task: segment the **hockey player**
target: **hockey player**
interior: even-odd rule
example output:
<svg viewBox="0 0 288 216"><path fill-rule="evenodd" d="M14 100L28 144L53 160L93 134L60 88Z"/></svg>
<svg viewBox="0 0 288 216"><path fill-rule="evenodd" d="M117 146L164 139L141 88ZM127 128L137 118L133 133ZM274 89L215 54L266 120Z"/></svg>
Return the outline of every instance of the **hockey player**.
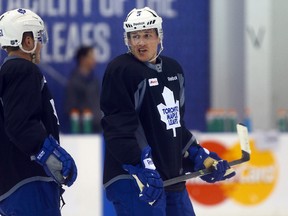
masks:
<svg viewBox="0 0 288 216"><path fill-rule="evenodd" d="M184 76L181 66L173 59L158 54L163 50L163 42L162 20L155 11L146 7L141 9L134 9L128 14L124 24L124 40L130 52L121 55L112 60L107 67L103 80L101 100L101 108L104 114L102 121L106 146L105 152L104 181L107 197L113 204L118 215L125 216L131 215L144 216L162 216L166 215L173 216L190 216L195 214L187 192L184 182L163 188L163 181L183 174L188 171L195 171L213 166L215 171L201 178L205 181L211 183L229 178L235 175L234 171L226 175L226 170L230 169L229 165L226 160L221 160L216 153L210 152L199 145L195 138L185 126L183 119L185 102L184 91Z"/></svg>
<svg viewBox="0 0 288 216"><path fill-rule="evenodd" d="M27 9L17 9L8 11L0 16L0 47L7 51L8 55L1 67L0 74L0 171L1 175L0 180L0 215L7 216L60 216L60 198L62 191L61 185L71 186L77 177L77 169L73 159L59 144L58 120L55 109L53 100L51 96L45 79L35 63L39 63L40 59L40 52L42 45L47 42L47 36L42 19L35 13Z"/></svg>

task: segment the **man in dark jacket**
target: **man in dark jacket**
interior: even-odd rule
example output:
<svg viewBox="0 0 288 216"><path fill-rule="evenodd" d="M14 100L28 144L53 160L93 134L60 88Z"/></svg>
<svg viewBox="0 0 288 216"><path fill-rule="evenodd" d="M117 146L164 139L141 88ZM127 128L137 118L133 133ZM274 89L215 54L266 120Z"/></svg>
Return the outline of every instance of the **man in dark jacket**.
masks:
<svg viewBox="0 0 288 216"><path fill-rule="evenodd" d="M101 131L100 121L101 117L100 108L100 89L98 81L94 75L93 71L95 67L96 63L96 59L94 50L93 46L81 46L76 52L75 58L76 60L76 65L75 69L71 72L69 80L67 85L66 92L66 112L69 116L73 118L73 115L78 115L79 121L79 128L73 132L73 127L71 127L71 132L82 133L97 133Z"/></svg>

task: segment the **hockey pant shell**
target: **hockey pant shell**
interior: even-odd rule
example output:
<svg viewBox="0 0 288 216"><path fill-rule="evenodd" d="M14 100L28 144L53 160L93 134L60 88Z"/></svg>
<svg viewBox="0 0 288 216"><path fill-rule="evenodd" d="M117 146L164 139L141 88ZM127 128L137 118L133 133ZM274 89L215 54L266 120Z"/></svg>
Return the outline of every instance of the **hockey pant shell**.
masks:
<svg viewBox="0 0 288 216"><path fill-rule="evenodd" d="M18 189L14 192L8 197L0 202L0 215L7 216L61 216L60 209L60 187L56 183L52 182L35 181L25 184Z"/></svg>
<svg viewBox="0 0 288 216"><path fill-rule="evenodd" d="M133 180L119 180L113 183L106 188L106 195L108 200L113 203L114 208L117 216L172 216L195 216L194 210L188 194L186 189L180 192L165 192L165 203L159 207L154 207L140 200L139 199L139 190Z"/></svg>

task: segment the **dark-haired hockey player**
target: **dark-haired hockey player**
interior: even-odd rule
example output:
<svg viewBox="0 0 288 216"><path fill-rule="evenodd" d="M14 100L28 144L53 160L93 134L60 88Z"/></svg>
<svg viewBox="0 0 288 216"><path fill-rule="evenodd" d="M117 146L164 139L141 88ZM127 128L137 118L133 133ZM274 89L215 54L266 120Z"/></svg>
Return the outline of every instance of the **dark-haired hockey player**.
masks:
<svg viewBox="0 0 288 216"><path fill-rule="evenodd" d="M71 186L76 179L77 175L77 169L73 158L58 144L59 138L59 129L58 120L54 105L54 102L51 96L45 79L36 64L40 62L40 52L42 45L48 40L43 21L38 15L27 9L17 9L8 11L0 16L0 45L8 54L1 67L0 74L0 191L0 215L11 216L60 216L60 197L62 192L61 185Z"/></svg>
<svg viewBox="0 0 288 216"><path fill-rule="evenodd" d="M235 172L225 175L226 170L230 168L227 161L220 159L215 152L210 152L199 145L195 138L186 128L183 120L185 100L184 93L184 75L181 67L175 60L158 54L163 50L162 42L163 38L162 25L162 20L155 11L146 7L141 9L134 9L128 14L124 24L124 38L129 52L115 58L107 67L103 81L101 100L101 108L104 114L102 121L106 146L105 154L104 181L107 197L114 205L117 215L126 216L131 215L144 216L162 216L166 215L177 216L190 216L195 214L187 192L184 182L163 188L163 181L184 174L186 170L195 171L211 166L213 162L215 166L213 173L202 177L203 180L212 183L235 176ZM158 53L159 44L160 48Z"/></svg>

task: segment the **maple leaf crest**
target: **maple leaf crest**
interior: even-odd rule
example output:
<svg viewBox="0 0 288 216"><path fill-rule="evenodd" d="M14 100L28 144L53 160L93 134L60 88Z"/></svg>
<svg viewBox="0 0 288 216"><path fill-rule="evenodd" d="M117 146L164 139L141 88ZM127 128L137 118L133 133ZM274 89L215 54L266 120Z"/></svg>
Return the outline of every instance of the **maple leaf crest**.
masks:
<svg viewBox="0 0 288 216"><path fill-rule="evenodd" d="M162 121L166 124L166 128L167 130L172 129L173 131L173 136L176 137L176 128L181 127L180 120L179 104L179 100L175 100L173 92L168 88L166 87L164 87L162 95L164 99L165 103L165 104L162 103L157 106L159 113L161 117L161 121Z"/></svg>

